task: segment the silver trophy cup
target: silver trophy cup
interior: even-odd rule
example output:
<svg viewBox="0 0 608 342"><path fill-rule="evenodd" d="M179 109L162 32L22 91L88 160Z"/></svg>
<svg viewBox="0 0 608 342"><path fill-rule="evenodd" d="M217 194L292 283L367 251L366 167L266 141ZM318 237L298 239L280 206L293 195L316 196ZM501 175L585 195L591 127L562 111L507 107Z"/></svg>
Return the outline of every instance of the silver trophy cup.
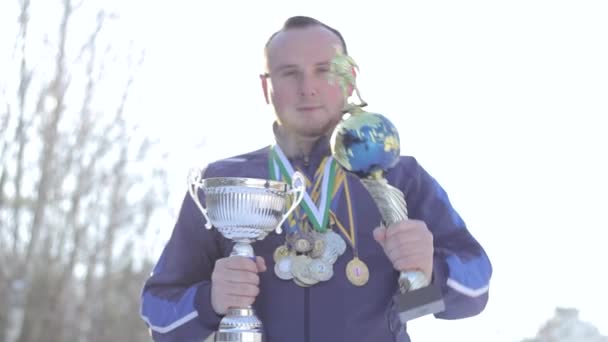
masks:
<svg viewBox="0 0 608 342"><path fill-rule="evenodd" d="M252 245L257 240L262 240L273 230L280 234L282 224L302 200L306 189L305 179L301 173L297 172L293 174L291 186L285 182L262 179L233 177L202 178L204 173L199 170L193 170L188 177L188 184L189 194L205 218L207 230L214 227L226 238L235 242L230 256L240 256L256 259ZM229 308L226 314L222 319L215 335L215 342L260 342L264 341L262 321L256 316L254 309L250 306L245 308ZM198 194L200 189L205 195L206 209L201 203ZM287 210L289 197L293 198L291 205Z"/></svg>

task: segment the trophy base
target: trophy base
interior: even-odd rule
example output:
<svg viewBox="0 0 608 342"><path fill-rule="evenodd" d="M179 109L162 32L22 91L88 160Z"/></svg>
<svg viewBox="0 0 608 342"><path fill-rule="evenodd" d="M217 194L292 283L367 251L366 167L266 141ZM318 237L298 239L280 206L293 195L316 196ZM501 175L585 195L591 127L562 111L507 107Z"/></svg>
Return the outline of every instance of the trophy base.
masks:
<svg viewBox="0 0 608 342"><path fill-rule="evenodd" d="M251 307L246 308L233 308L229 309L225 317L220 321L219 330L215 333L214 342L264 342L262 324Z"/></svg>
<svg viewBox="0 0 608 342"><path fill-rule="evenodd" d="M223 332L219 331L216 332L214 342L262 342L264 341L262 333L256 332L231 332L225 331Z"/></svg>
<svg viewBox="0 0 608 342"><path fill-rule="evenodd" d="M399 317L401 322L405 323L412 320L426 315L439 313L445 310L445 305L441 291L439 288L433 285L429 285L419 289L413 290L409 292L396 295L394 299Z"/></svg>

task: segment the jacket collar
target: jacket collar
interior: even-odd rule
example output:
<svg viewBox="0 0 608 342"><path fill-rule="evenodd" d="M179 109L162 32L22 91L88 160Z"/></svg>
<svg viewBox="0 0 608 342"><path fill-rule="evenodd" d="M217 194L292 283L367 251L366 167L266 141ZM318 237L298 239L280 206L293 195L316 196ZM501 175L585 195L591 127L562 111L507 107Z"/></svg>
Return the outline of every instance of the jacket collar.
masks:
<svg viewBox="0 0 608 342"><path fill-rule="evenodd" d="M286 140L279 130L278 122L277 124L276 120L273 124L273 130L275 141L281 148L286 156L294 167L298 166L306 170L312 166L315 170L324 158L331 155L330 138L328 135L322 136L315 141L309 155L304 155L293 146L289 146L286 141Z"/></svg>

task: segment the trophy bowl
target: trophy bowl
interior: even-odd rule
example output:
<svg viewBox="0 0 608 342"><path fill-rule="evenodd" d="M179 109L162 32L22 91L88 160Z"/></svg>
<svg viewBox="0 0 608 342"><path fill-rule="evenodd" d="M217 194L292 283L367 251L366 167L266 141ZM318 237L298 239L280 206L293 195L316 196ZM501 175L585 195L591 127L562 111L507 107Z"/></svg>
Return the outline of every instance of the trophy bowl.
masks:
<svg viewBox="0 0 608 342"><path fill-rule="evenodd" d="M188 189L190 196L206 220L205 228L210 229L214 227L226 238L235 242L230 256L240 256L255 259L255 254L252 245L255 241L262 240L270 233L275 230L278 235L282 232L281 226L291 213L302 201L306 188L305 178L301 173L297 172L292 176L291 185L286 182L254 178L232 177L223 177L203 178L203 171L193 169L188 176ZM219 328L215 335L215 342L237 341L242 342L264 342L262 323L251 306L246 308L230 308L220 322ZM202 205L199 195L199 190L204 193L206 207Z"/></svg>

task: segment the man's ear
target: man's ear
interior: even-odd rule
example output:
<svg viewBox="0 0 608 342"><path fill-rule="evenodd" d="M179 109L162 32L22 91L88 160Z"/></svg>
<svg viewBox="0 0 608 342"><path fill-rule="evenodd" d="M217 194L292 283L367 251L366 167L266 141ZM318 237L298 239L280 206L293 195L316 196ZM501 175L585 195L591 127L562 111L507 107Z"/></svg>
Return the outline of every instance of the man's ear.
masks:
<svg viewBox="0 0 608 342"><path fill-rule="evenodd" d="M269 77L268 73L266 73L260 75L261 84L263 92L264 97L267 104L270 104L268 90L268 77Z"/></svg>

